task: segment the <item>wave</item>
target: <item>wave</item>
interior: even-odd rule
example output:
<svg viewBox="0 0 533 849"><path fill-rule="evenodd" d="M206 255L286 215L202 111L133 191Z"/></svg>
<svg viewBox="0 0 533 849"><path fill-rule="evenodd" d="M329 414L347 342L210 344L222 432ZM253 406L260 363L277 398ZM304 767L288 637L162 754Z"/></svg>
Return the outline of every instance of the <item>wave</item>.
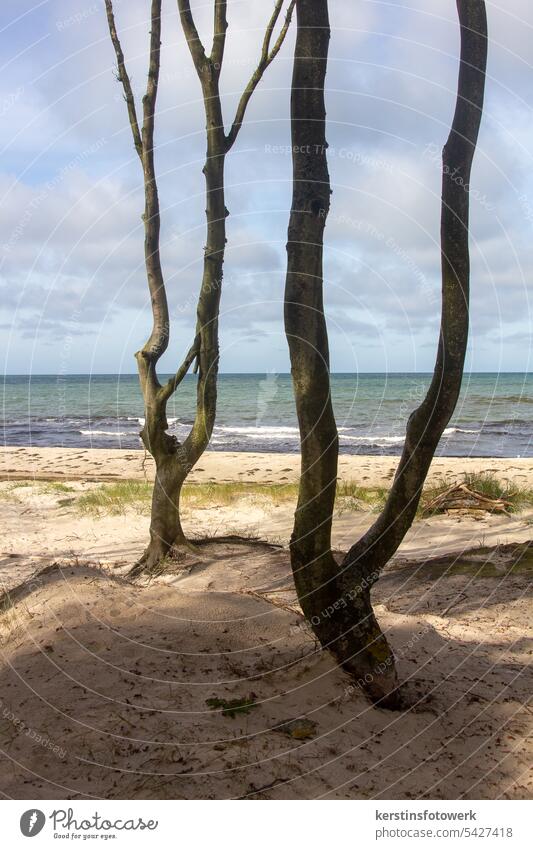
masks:
<svg viewBox="0 0 533 849"><path fill-rule="evenodd" d="M279 437L293 437L297 438L299 435L299 429L296 427L268 426L250 427L228 426L219 426L215 427L215 434L227 433L242 436L248 436L260 439L269 439Z"/></svg>
<svg viewBox="0 0 533 849"><path fill-rule="evenodd" d="M252 427L241 427L217 426L214 431L213 440L216 444L223 444L224 438L239 437L246 437L260 441L273 440L271 441L292 439L299 440L299 429L295 427L270 426ZM404 443L404 436L398 437L367 435L351 435L344 432L348 428L343 428L340 434L341 441L347 441L370 445L399 444Z"/></svg>
<svg viewBox="0 0 533 849"><path fill-rule="evenodd" d="M294 426L271 425L249 426L217 425L214 429L212 441L216 444L223 444L224 438L231 439L231 437L253 439L260 441L275 440L299 439L299 428ZM405 436L394 436L374 434L365 434L355 435L350 427L342 426L338 428L341 441L378 446L401 444L405 441ZM456 427L446 428L443 435L448 436L456 434L479 434L479 430ZM177 418L168 418L169 427L186 425ZM143 426L145 421L143 417L131 417L130 420L137 421L139 425ZM104 431L92 431L93 434L108 433ZM132 435L129 431L119 435ZM107 435L116 435L115 431ZM85 434L89 432L81 431Z"/></svg>
<svg viewBox="0 0 533 849"><path fill-rule="evenodd" d="M142 428L145 424L145 417L128 417L128 421L136 421ZM176 425L182 425L183 423L177 418L168 417L167 420L169 427Z"/></svg>
<svg viewBox="0 0 533 849"><path fill-rule="evenodd" d="M456 433L469 434L477 434L481 433L481 430L475 429L469 429L457 427L448 427L443 432L443 436L448 436L452 435Z"/></svg>
<svg viewBox="0 0 533 849"><path fill-rule="evenodd" d="M122 431L92 430L80 430L79 433L85 436L135 436L129 431Z"/></svg>
<svg viewBox="0 0 533 849"><path fill-rule="evenodd" d="M405 440L404 436L397 437L365 435L359 436L352 436L345 434L341 434L341 441L346 440L360 443L373 445L392 444L402 444Z"/></svg>

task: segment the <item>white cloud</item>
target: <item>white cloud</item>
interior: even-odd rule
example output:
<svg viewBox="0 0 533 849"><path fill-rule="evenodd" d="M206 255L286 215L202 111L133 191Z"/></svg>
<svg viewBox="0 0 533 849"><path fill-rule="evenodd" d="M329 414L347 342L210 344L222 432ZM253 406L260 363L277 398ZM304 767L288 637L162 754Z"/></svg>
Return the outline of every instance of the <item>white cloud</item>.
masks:
<svg viewBox="0 0 533 849"><path fill-rule="evenodd" d="M0 322L10 327L16 303L19 333L48 341L67 327L72 311L80 309L85 331L106 334L105 320L124 330L132 353L150 325L143 261L141 178L118 85L112 77L114 61L101 0L83 0L75 8L69 0L54 0L31 12L31 3L10 1L7 18L29 13L9 30L11 64L0 84L2 162L0 177L0 283L5 307ZM425 153L428 143L440 148L446 137L455 99L458 40L455 4L448 0L402 3L363 0L357 4L331 3L332 35L328 76L328 129L333 196L326 236L326 301L331 324L333 358L340 369L348 350L342 334L377 352L402 348L405 363L415 350L432 352L438 325L440 177L439 162ZM529 293L533 270L531 244L533 209L531 154L533 142L529 62L533 12L527 0L512 0L504 5L488 3L492 36L486 111L472 182L472 313L475 346L483 368L493 363L495 333L505 342L511 367L522 367L524 328L530 318ZM255 333L255 364L262 355L268 365L270 334L281 332L287 218L290 204L291 157L278 149L290 142L288 115L293 33L255 95L237 145L227 160L228 245L222 306L228 334ZM187 341L193 327L204 240L203 160L205 147L200 89L179 25L175 3L170 3L164 16L162 74L157 131L157 160L163 216L162 254L177 337ZM226 124L231 120L240 93L255 65L270 5L233 0L229 4L230 28L222 83ZM145 0L116 0L116 16L135 90L140 97L146 74L148 36ZM206 45L210 43L213 4L200 0L193 4ZM238 369L240 358L232 352L226 368ZM77 368L82 371L84 350L81 346ZM481 339L493 340L484 353ZM16 358L26 357L19 345ZM109 356L120 350L112 343Z"/></svg>

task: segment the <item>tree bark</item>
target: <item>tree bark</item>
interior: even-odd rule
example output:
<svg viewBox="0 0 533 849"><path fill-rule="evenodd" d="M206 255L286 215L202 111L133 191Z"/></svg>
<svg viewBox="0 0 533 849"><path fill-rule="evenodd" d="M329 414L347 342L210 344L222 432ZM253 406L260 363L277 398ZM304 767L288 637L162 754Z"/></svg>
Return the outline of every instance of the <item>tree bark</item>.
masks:
<svg viewBox="0 0 533 849"><path fill-rule="evenodd" d="M338 569L331 551L331 530L337 477L338 435L330 396L328 339L323 306L323 237L331 194L326 152L324 87L330 34L327 0L296 0L297 32L291 94L291 136L293 156L293 193L288 232L287 253L288 257L284 311L293 385L301 440L301 474L298 500L290 546L292 567L299 599L306 617L313 623L318 612L338 597L335 580Z"/></svg>
<svg viewBox="0 0 533 849"><path fill-rule="evenodd" d="M285 315L302 446L302 481L291 546L291 558L302 607L320 641L353 676L372 699L387 707L401 706L402 696L398 686L394 655L375 618L371 602L371 587L402 541L415 516L423 486L439 440L454 411L460 390L468 337L469 281L469 183L483 107L487 50L487 25L485 3L480 0L457 0L461 34L461 53L457 103L451 131L443 152L442 213L441 227L442 313L438 352L433 377L426 397L409 419L403 453L385 508L368 532L351 548L339 567L330 551L334 483L337 449L329 392L328 352L322 305L322 232L313 215L313 199L325 193L316 189L327 184L325 156L317 175L317 163L308 150L324 146L324 114L323 90L328 38L327 3L297 0L298 33L295 55L291 112L295 154L293 158L295 188L289 228L288 263Z"/></svg>
<svg viewBox="0 0 533 849"><path fill-rule="evenodd" d="M225 134L219 87L226 40L226 0L214 0L214 30L211 54L207 56L194 22L189 0L177 0L180 18L194 65L201 84L206 122L207 153L203 171L206 185L206 225L207 233L202 280L198 301L195 339L184 361L174 376L164 386L159 383L156 364L168 347L170 324L166 292L159 251L160 237L160 213L154 159L154 127L160 64L161 0L151 0L150 60L146 92L143 98L143 122L139 123L134 97L115 23L112 0L105 0L109 30L117 61L118 78L123 87L134 144L143 169L145 196L144 226L145 230L145 262L152 307L153 326L149 339L136 356L145 409L145 423L140 435L146 449L155 458L156 474L152 503L149 545L130 574L159 571L164 568L166 559L182 546L188 546L180 521L180 496L183 483L209 443L215 423L219 350L218 322L226 238L226 219L228 212L225 205L224 176L225 158L238 136L250 98L265 70L279 52L290 23L295 0L289 3L285 22L272 49L271 39L285 0L277 0L266 30L259 63L239 102L236 115L228 135ZM195 361L198 376L195 421L182 445L168 432L167 403Z"/></svg>

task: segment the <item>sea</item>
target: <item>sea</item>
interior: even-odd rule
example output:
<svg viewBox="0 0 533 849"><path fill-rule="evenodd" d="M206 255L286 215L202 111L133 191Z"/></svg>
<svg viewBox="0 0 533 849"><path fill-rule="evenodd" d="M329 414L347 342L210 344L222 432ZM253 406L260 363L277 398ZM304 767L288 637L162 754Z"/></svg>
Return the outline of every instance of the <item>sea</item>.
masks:
<svg viewBox="0 0 533 849"><path fill-rule="evenodd" d="M5 446L53 446L71 448L141 448L139 433L143 423L143 404L137 374L90 375L12 375L4 377L2 396L2 439ZM465 375L459 402L453 418L443 436L437 453L442 456L473 457L533 457L533 373L471 373ZM341 454L394 455L401 453L408 416L424 397L432 375L420 373L372 374L333 374L331 380L333 401L339 432ZM290 374L263 374L220 374L219 380L217 422L208 449L216 451L263 452L297 452L300 446ZM187 375L168 407L169 431L181 441L187 434L194 417L196 390L195 375Z"/></svg>

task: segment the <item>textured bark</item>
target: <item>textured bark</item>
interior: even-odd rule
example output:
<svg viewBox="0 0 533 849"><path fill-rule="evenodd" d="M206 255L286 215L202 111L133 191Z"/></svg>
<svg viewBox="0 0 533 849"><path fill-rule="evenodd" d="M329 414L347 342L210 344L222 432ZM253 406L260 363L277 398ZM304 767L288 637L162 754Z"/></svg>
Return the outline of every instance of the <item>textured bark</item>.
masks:
<svg viewBox="0 0 533 849"><path fill-rule="evenodd" d="M409 419L403 453L385 508L368 532L350 550L339 567L330 553L330 539L337 455L335 427L329 399L328 351L322 306L322 233L316 212L328 186L325 154L317 164L313 151L324 146L324 114L323 89L328 39L327 2L297 1L298 29L293 78L292 113L295 188L289 230L286 306L286 325L302 443L302 482L291 546L292 562L301 603L322 645L328 648L373 699L392 707L401 704L393 653L374 616L369 593L381 570L396 551L414 519L425 479L439 441L454 411L460 390L468 337L469 285L469 182L483 108L487 47L487 25L485 3L480 0L457 0L461 34L461 56L456 109L450 134L443 153L441 245L442 263L442 313L439 346L433 377L426 397Z"/></svg>
<svg viewBox="0 0 533 849"><path fill-rule="evenodd" d="M285 328L289 347L292 378L301 438L301 475L298 501L290 547L292 566L299 599L306 617L314 623L318 612L337 599L336 577L338 568L331 551L331 528L335 497L337 471L338 437L330 395L327 329L323 309L323 237L331 194L326 152L324 85L330 35L327 1L297 0L297 32L291 94L291 136L293 155L293 193L287 244L288 261L285 295ZM320 629L316 631L323 644L331 648Z"/></svg>
<svg viewBox="0 0 533 849"><path fill-rule="evenodd" d="M238 136L249 100L266 69L278 53L290 24L294 1L289 3L285 22L273 47L270 42L285 0L277 0L265 34L259 63L239 102L236 115L229 133L225 134L219 87L226 40L226 0L214 0L214 32L211 53L207 55L196 28L188 0L178 0L178 8L183 29L202 90L206 122L206 158L203 170L206 187L206 238L202 279L198 301L195 339L184 361L172 379L162 386L157 378L157 364L169 343L169 311L159 251L160 235L160 213L154 159L154 126L160 63L161 0L152 0L149 73L146 92L143 98L143 121L139 124L134 97L114 19L112 0L105 0L110 35L117 61L118 78L123 87L134 144L143 169L145 196L144 226L145 230L145 262L153 316L152 332L144 347L136 355L145 408L145 424L141 432L142 442L155 459L156 473L151 512L150 541L146 550L132 571L132 575L162 570L167 557L187 542L181 526L179 506L181 489L186 478L208 445L212 434L216 413L219 348L218 324L228 212L225 205L224 180L225 158ZM197 394L195 419L190 432L182 444L168 434L167 403L194 362L197 375Z"/></svg>

